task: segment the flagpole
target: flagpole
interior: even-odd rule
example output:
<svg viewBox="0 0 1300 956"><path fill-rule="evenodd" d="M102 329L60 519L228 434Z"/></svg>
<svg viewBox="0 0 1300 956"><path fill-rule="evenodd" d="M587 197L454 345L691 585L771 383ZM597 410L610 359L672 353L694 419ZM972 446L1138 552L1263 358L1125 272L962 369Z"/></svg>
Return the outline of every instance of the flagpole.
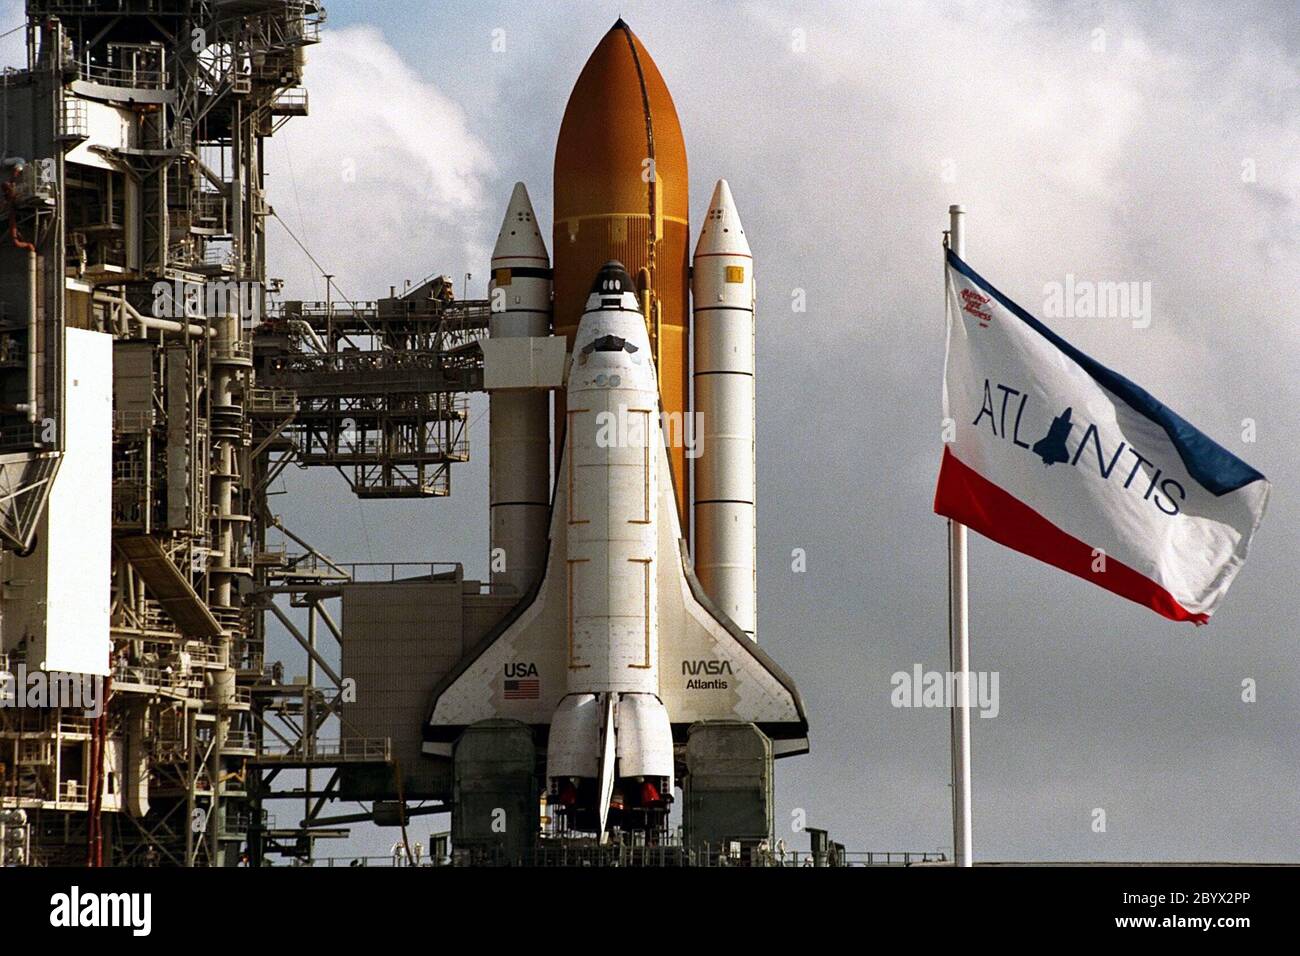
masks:
<svg viewBox="0 0 1300 956"><path fill-rule="evenodd" d="M955 865L961 867L972 866L972 827L969 640L967 539L967 527L950 519L948 523L948 557L950 669L955 676L956 699L951 710L953 814ZM958 257L965 258L963 223L965 209L960 205L950 205L949 246Z"/></svg>

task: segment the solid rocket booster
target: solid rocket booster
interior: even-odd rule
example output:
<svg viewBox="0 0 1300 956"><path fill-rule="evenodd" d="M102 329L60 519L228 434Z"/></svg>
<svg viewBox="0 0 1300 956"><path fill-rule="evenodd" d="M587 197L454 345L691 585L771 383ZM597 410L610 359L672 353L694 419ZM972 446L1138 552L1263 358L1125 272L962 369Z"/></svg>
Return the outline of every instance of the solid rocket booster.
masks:
<svg viewBox="0 0 1300 956"><path fill-rule="evenodd" d="M686 149L674 104L660 72L639 40L620 18L601 41L582 70L566 106L556 146L554 172L554 330L573 345L592 278L608 260L620 261L634 280L659 377L659 393L664 414L678 432L670 436L669 459L681 526L689 536L688 485L685 445L688 399L688 178ZM556 438L565 426L564 401L557 401Z"/></svg>
<svg viewBox="0 0 1300 956"><path fill-rule="evenodd" d="M694 408L702 426L695 469L695 568L701 584L719 608L753 639L756 625L755 336L754 314L755 290L751 251L726 180L717 182L694 254L692 276L694 368Z"/></svg>
<svg viewBox="0 0 1300 956"><path fill-rule="evenodd" d="M545 561L549 505L549 400L546 392L538 389L491 390L489 484L493 585L511 585L522 595L539 577ZM524 183L515 184L491 260L489 335L492 339L545 336L549 333L552 282L549 257Z"/></svg>
<svg viewBox="0 0 1300 956"><path fill-rule="evenodd" d="M637 786L626 785L622 803L626 811L663 812L673 787L673 741L669 717L659 696L658 558L658 443L662 444L658 410L658 389L649 340L633 280L618 262L610 262L600 270L576 332L566 400L566 431L569 445L561 480L567 484L567 570L570 607L567 690L553 717L548 745L548 778L561 803L576 806L588 781L591 794L606 794L592 808L600 815L596 829L603 833L617 766L618 779L635 779Z"/></svg>

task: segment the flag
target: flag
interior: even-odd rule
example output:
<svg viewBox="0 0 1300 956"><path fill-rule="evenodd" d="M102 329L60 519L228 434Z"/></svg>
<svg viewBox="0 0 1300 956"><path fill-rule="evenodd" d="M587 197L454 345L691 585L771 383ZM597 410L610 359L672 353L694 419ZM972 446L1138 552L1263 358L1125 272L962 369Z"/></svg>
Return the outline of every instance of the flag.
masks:
<svg viewBox="0 0 1300 956"><path fill-rule="evenodd" d="M1191 425L1140 387L1078 350L1012 301L948 249L947 256L948 333L944 388L945 440L934 510L997 542L1065 570L1175 620L1206 623L1243 564L1265 509L1270 487L1263 475Z"/></svg>
<svg viewBox="0 0 1300 956"><path fill-rule="evenodd" d="M505 700L534 700L539 699L540 691L540 683L538 679L505 679L503 688Z"/></svg>

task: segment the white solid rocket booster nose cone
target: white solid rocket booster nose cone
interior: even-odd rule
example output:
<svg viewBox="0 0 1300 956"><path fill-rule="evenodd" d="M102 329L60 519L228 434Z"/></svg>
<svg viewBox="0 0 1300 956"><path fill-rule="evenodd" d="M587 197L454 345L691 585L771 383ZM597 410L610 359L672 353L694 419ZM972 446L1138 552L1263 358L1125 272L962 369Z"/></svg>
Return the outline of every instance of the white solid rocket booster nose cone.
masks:
<svg viewBox="0 0 1300 956"><path fill-rule="evenodd" d="M751 251L740 220L729 185L725 179L720 179L715 187L695 251L695 256L729 254L749 257Z"/></svg>
<svg viewBox="0 0 1300 956"><path fill-rule="evenodd" d="M516 259L549 264L546 247L537 224L533 208L524 183L518 181L514 187L492 255L494 267L499 259Z"/></svg>

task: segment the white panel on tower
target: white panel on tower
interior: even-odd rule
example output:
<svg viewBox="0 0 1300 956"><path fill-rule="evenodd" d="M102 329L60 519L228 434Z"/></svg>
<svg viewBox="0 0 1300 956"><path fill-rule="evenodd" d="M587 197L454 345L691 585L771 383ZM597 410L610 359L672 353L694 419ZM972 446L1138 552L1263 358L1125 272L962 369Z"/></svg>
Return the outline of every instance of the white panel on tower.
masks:
<svg viewBox="0 0 1300 956"><path fill-rule="evenodd" d="M4 645L9 651L25 638L28 668L103 676L109 673L110 634L112 439L112 335L70 328L65 333L65 385L62 420L64 455L53 484L44 515L39 521L32 553L27 558L5 553Z"/></svg>

